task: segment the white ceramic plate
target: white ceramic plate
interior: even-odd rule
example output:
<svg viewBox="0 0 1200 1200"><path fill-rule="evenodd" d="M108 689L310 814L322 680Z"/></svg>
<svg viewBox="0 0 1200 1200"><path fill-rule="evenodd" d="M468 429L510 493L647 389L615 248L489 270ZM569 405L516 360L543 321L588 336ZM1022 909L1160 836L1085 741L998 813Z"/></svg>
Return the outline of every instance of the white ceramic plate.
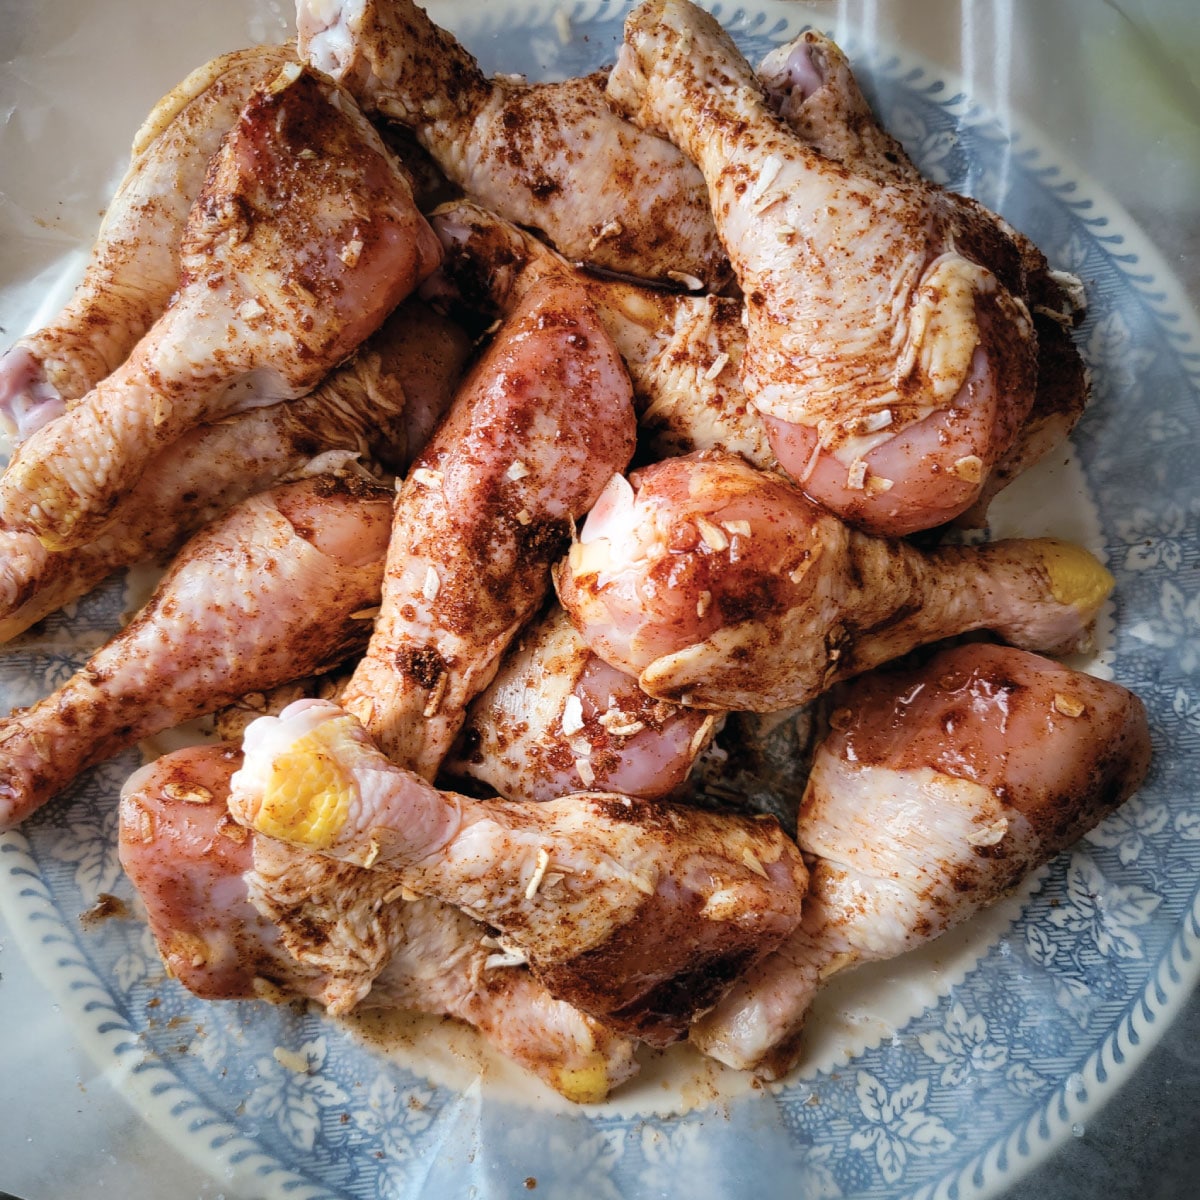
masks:
<svg viewBox="0 0 1200 1200"><path fill-rule="evenodd" d="M601 1110L575 1110L490 1060L470 1035L419 1025L400 1031L387 1055L313 1013L256 1004L206 1006L166 979L148 934L138 920L109 920L85 929L76 918L104 891L133 900L116 860L115 796L137 753L95 770L18 832L0 838L0 901L26 952L102 1065L117 1064L133 1099L155 1127L248 1196L308 1196L526 1195L530 1177L544 1196L971 1196L992 1193L1049 1152L1113 1092L1190 991L1200 971L1200 808L1194 787L1200 758L1200 580L1184 552L1198 543L1197 435L1200 385L1195 316L1159 256L1120 210L1031 131L1008 134L927 67L891 56L860 58L846 45L886 120L927 173L996 207L1086 284L1091 310L1078 338L1096 381L1093 404L1066 453L1020 483L997 516L1006 533L1071 535L1105 555L1118 583L1093 668L1137 690L1150 709L1157 758L1144 791L1003 906L917 955L848 976L820 1001L805 1065L788 1085L760 1090L679 1054L649 1063L644 1080ZM487 67L549 78L585 72L611 59L624 5L557 6L497 3L463 17L459 30ZM28 703L66 678L127 603L120 583L50 618L0 658L0 695L11 705ZM802 28L803 11L770 1L718 10L752 60Z"/></svg>

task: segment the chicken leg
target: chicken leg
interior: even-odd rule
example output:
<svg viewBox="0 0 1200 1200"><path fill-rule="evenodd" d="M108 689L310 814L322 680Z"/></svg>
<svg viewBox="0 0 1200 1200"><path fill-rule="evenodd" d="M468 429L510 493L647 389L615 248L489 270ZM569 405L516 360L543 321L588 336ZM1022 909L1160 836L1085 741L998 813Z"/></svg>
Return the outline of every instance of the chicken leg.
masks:
<svg viewBox="0 0 1200 1200"><path fill-rule="evenodd" d="M292 63L257 90L219 150L190 218L182 247L182 284L172 303L124 364L70 411L25 441L0 481L0 518L10 528L31 530L51 546L77 546L95 538L155 454L197 424L226 416L247 405L262 405L303 395L381 323L387 315L437 264L440 252L436 238L414 207L407 181L370 125L335 86Z"/></svg>
<svg viewBox="0 0 1200 1200"><path fill-rule="evenodd" d="M251 409L189 431L148 462L144 475L114 511L113 521L95 541L73 550L50 550L32 533L0 529L0 641L8 641L51 612L83 594L117 569L162 557L234 503L278 483L284 477L328 463L325 454L355 455L401 470L447 406L470 347L464 332L413 301L399 308L351 361L334 371L314 391L296 401Z"/></svg>
<svg viewBox="0 0 1200 1200"><path fill-rule="evenodd" d="M646 134L617 116L604 98L605 73L559 82L529 84L511 77L488 79L468 52L411 0L299 0L297 14L300 57L343 83L366 109L409 127L450 180L485 205L517 223L538 229L567 257L640 277L719 286L728 277L728 264L716 235L701 175L667 140Z"/></svg>
<svg viewBox="0 0 1200 1200"><path fill-rule="evenodd" d="M1083 362L1069 331L1082 318L1085 301L1081 280L1067 273L1053 270L1040 250L1026 237L970 197L945 192L946 201L963 209L967 222L980 215L996 223L1018 251L1024 284L1020 294L1030 311L1037 342L1037 378L1032 406L1012 446L998 458L973 505L956 519L958 524L983 527L990 500L1013 480L1065 440L1087 406L1089 383ZM877 122L840 47L814 30L809 30L768 54L757 69L772 108L804 142L825 157L886 183L898 181L920 184L921 175L904 150Z"/></svg>
<svg viewBox="0 0 1200 1200"><path fill-rule="evenodd" d="M628 377L616 351L583 294L573 286L550 282L528 295L460 389L448 416L398 492L380 613L367 652L346 689L344 704L358 715L391 759L431 778L461 727L466 704L489 683L512 636L538 610L550 585L549 567L568 541L570 525L590 508L613 470L623 470L634 450L635 425Z"/></svg>
<svg viewBox="0 0 1200 1200"><path fill-rule="evenodd" d="M666 133L702 168L718 228L747 302L747 345L740 372L747 394L764 415L779 462L824 506L871 532L898 535L942 524L973 504L988 473L1013 442L1032 402L1036 344L1027 308L1011 286L1019 280L1019 254L992 219L951 203L932 185L884 181L825 158L797 137L771 112L758 78L714 19L685 0L649 0L630 15L618 64L609 77L609 96L645 128Z"/></svg>
<svg viewBox="0 0 1200 1200"><path fill-rule="evenodd" d="M244 501L189 542L139 615L91 657L87 664L52 695L0 722L0 829L10 829L51 798L84 769L153 734L216 709L239 696L334 664L363 642L368 632L362 613L378 603L390 508L387 490L357 481L320 476Z"/></svg>
<svg viewBox="0 0 1200 1200"><path fill-rule="evenodd" d="M457 749L442 766L445 774L484 782L504 799L542 802L586 788L650 799L668 796L682 786L700 752L709 744L719 717L647 697L633 677L615 669L589 651L563 611L555 607L540 623L525 629L489 687L470 705Z"/></svg>
<svg viewBox="0 0 1200 1200"><path fill-rule="evenodd" d="M596 1102L637 1070L632 1043L550 995L524 968L488 965L497 955L486 930L456 909L433 900L404 900L394 875L344 866L328 858L285 848L232 822L227 809L229 781L241 758L234 747L208 746L176 751L139 770L121 791L120 860L145 903L151 931L172 974L193 993L207 999L315 999L337 1016L362 1008L393 1007L455 1017L476 1026L497 1048L574 1102Z"/></svg>
<svg viewBox="0 0 1200 1200"><path fill-rule="evenodd" d="M220 56L192 73L156 105L134 138L130 167L108 206L83 278L65 307L48 325L19 339L0 361L0 422L21 441L87 393L118 366L164 309L179 283L178 247L191 206L203 183L208 162L254 89L265 77L296 57L291 46L261 46Z"/></svg>
<svg viewBox="0 0 1200 1200"><path fill-rule="evenodd" d="M555 995L623 1032L661 1046L679 1038L694 1017L713 1005L734 979L796 927L807 878L798 854L773 818L745 818L597 793L570 796L539 805L493 800L472 801L437 790L413 773L395 767L374 747L358 721L326 701L304 700L250 725L244 739L244 764L232 781L230 812L260 833L349 862L392 870L413 892L447 901L499 930L503 942Z"/></svg>
<svg viewBox="0 0 1200 1200"><path fill-rule="evenodd" d="M778 476L756 471L739 459L708 452L661 463L610 483L554 577L560 599L591 650L619 669L635 675L649 695L703 708L768 712L806 703L835 682L947 636L985 627L1020 647L1058 654L1086 645L1091 623L1114 583L1110 575L1086 550L1051 539L1014 540L976 546L944 546L927 552L851 530Z"/></svg>
<svg viewBox="0 0 1200 1200"><path fill-rule="evenodd" d="M803 1020L816 991L835 972L866 961L890 958L936 936L1004 895L1023 877L1090 830L1138 788L1149 766L1150 734L1142 702L1123 688L1011 648L974 644L942 652L921 668L868 675L831 696L831 730L817 751L799 819L798 838L813 871L801 925L788 941L734 986L719 1006L692 1029L692 1042L725 1064L777 1078L798 1061Z"/></svg>

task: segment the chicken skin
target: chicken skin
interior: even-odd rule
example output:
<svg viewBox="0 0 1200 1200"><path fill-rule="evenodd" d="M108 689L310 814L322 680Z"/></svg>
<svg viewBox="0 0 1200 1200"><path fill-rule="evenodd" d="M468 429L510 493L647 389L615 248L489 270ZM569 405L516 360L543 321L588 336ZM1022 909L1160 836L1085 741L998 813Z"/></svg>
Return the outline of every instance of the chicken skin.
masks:
<svg viewBox="0 0 1200 1200"><path fill-rule="evenodd" d="M639 444L643 455L653 460L711 448L736 453L762 469L779 470L762 415L748 400L738 375L747 342L740 301L715 295L695 296L651 288L581 270L524 230L466 200L444 204L429 217L446 253L441 270L425 287L432 300L458 314L506 314L530 287L547 276L571 278L583 287L629 368L639 416ZM1067 318L1041 304L1033 309L1038 335L1038 375L1033 404L1012 448L995 463L972 507L957 518L960 524L985 526L988 504L995 495L1067 436L1086 405L1087 383L1082 361L1067 329ZM1058 286L1047 267L1042 277L1047 289Z"/></svg>
<svg viewBox="0 0 1200 1200"><path fill-rule="evenodd" d="M635 425L629 381L617 352L583 294L571 285L548 282L519 307L464 382L446 418L398 492L381 607L368 651L347 687L344 700L393 760L431 778L454 741L469 701L490 682L511 639L540 606L550 586L549 567L566 546L572 524L592 506L611 473L625 468L634 448Z"/></svg>
<svg viewBox="0 0 1200 1200"><path fill-rule="evenodd" d="M146 606L54 694L0 722L0 829L12 828L66 786L78 773L148 736L211 711L252 690L265 688L335 664L367 640L366 614L378 603L390 508L389 492L372 484L320 475L246 500L188 542Z"/></svg>
<svg viewBox="0 0 1200 1200"><path fill-rule="evenodd" d="M944 546L928 551L851 530L778 476L756 471L738 458L707 452L657 464L610 482L554 576L559 598L591 650L619 669L634 675L649 695L702 708L757 711L788 708L810 701L833 683L947 636L985 627L1022 649L1066 653L1087 644L1092 621L1114 585L1111 575L1084 549L1052 539L1014 540L976 546Z"/></svg>
<svg viewBox="0 0 1200 1200"><path fill-rule="evenodd" d="M1074 276L1052 269L1041 251L1028 239L970 197L945 192L946 202L959 206L968 221L983 216L997 223L1019 252L1024 282L1022 297L1030 312L1037 340L1037 376L1032 407L1012 447L998 458L973 505L956 519L958 524L983 527L991 498L1066 439L1087 405L1089 385L1085 366L1068 330L1082 318L1085 303L1082 283ZM771 107L805 143L825 157L885 182L920 183L921 175L900 144L878 124L840 47L814 30L807 30L788 44L775 48L759 65L758 73Z"/></svg>
<svg viewBox="0 0 1200 1200"><path fill-rule="evenodd" d="M187 225L181 251L181 285L172 303L121 366L67 413L24 441L0 482L0 518L9 528L30 530L51 546L72 547L93 540L157 453L197 424L225 417L244 408L302 396L383 322L388 313L438 264L440 245L414 206L407 180L368 122L334 85L291 63L256 90L215 157Z"/></svg>
<svg viewBox="0 0 1200 1200"><path fill-rule="evenodd" d="M84 594L115 570L164 556L231 505L288 477L330 463L329 457L357 457L401 470L448 405L470 347L464 331L415 302L402 304L352 360L335 370L312 392L296 401L247 410L188 432L153 458L135 487L116 507L112 522L94 542L72 550L50 550L32 533L0 529L0 641L8 641L54 610Z"/></svg>
<svg viewBox="0 0 1200 1200"><path fill-rule="evenodd" d="M865 961L890 958L932 938L1003 896L1022 878L1094 827L1139 787L1150 762L1150 736L1144 706L1126 689L1015 649L974 643L942 652L920 668L874 673L838 690L830 698L830 732L818 749L801 809L797 837L813 873L801 925L782 947L749 972L690 1034L700 1049L727 1064L777 1079L799 1060L804 1016L821 983L835 972Z"/></svg>
<svg viewBox="0 0 1200 1200"><path fill-rule="evenodd" d="M596 1102L636 1071L632 1043L548 994L525 968L495 966L496 947L484 928L454 908L431 900L404 900L398 879L382 871L366 871L279 845L236 824L227 813L229 782L241 759L234 747L208 746L185 749L160 758L131 777L121 793L120 857L145 905L150 927L171 974L193 993L207 999L315 999L337 1016L356 1009L387 1007L452 1016L476 1026L493 1045L574 1102Z"/></svg>
<svg viewBox="0 0 1200 1200"><path fill-rule="evenodd" d="M761 83L716 21L685 0L650 0L629 15L622 52L607 85L610 97L645 128L666 133L703 170L718 229L746 299L747 343L740 370L746 393L764 415L778 462L820 503L863 529L895 536L942 524L972 505L993 465L1010 448L1032 405L1037 345L1022 291L1020 255L1013 243L986 214L954 204L932 184L881 180L824 157L799 138L771 111Z"/></svg>
<svg viewBox="0 0 1200 1200"><path fill-rule="evenodd" d="M714 286L728 279L728 263L718 241L701 175L669 141L645 133L618 117L605 100L605 73L559 82L529 84L511 77L488 79L465 49L411 0L298 0L299 52L308 63L343 83L367 110L409 127L450 180L487 207L524 226L536 228L568 258L640 277Z"/></svg>
<svg viewBox="0 0 1200 1200"><path fill-rule="evenodd" d="M647 287L580 269L526 231L466 200L441 205L429 218L446 254L441 268L422 293L464 319L468 313L508 315L534 285L548 278L565 279L584 290L630 371L639 421L640 452L655 458L705 449L720 449L735 453L768 470L777 466L760 413L749 404L737 374L745 343L740 301L713 295L697 296Z"/></svg>
<svg viewBox="0 0 1200 1200"><path fill-rule="evenodd" d="M495 928L515 961L525 961L552 993L620 1031L659 1046L678 1039L697 1015L711 1007L733 980L795 928L807 879L799 854L773 818L746 818L598 793L573 795L542 804L465 800L387 762L354 717L324 700L304 700L250 725L244 738L244 764L232 781L230 812L258 832L355 864L392 870L412 892L446 901Z"/></svg>
<svg viewBox="0 0 1200 1200"><path fill-rule="evenodd" d="M681 787L715 730L717 716L653 699L640 690L635 678L612 667L589 651L563 611L555 607L542 621L524 631L489 687L470 705L456 751L443 765L444 774L481 781L507 800L546 801L584 788L650 799L668 796Z"/></svg>
<svg viewBox="0 0 1200 1200"><path fill-rule="evenodd" d="M118 366L164 309L179 283L178 247L191 206L202 186L208 162L259 82L296 57L291 46L262 46L222 55L192 73L155 106L134 138L130 166L106 210L85 274L66 306L48 325L22 338L0 359L0 423L21 441L87 393Z"/></svg>

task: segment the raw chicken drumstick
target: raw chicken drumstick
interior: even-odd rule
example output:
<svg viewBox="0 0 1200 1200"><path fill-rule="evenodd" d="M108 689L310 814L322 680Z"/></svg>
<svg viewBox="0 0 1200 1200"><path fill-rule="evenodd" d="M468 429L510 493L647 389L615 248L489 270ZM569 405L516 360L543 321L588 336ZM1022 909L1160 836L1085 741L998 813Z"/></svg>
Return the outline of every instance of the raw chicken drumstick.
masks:
<svg viewBox="0 0 1200 1200"><path fill-rule="evenodd" d="M368 649L343 697L391 759L431 778L460 728L466 704L491 681L507 643L539 608L550 586L549 568L568 542L570 525L592 506L612 472L623 470L634 450L635 426L629 381L619 356L583 293L571 285L549 283L531 293L506 324L459 390L451 410L398 492L380 613Z"/></svg>
<svg viewBox="0 0 1200 1200"><path fill-rule="evenodd" d="M12 828L62 789L79 773L141 739L211 711L242 695L333 665L366 640L364 613L377 603L387 539L390 498L385 488L323 475L245 500L187 543L145 607L54 694L0 722L0 829Z"/></svg>
<svg viewBox="0 0 1200 1200"><path fill-rule="evenodd" d="M594 1103L637 1070L632 1043L554 997L523 968L488 965L500 954L484 928L453 907L428 899L406 900L396 878L385 871L367 871L275 843L236 824L227 813L229 780L242 758L234 747L204 746L173 752L136 772L121 791L120 860L145 904L151 929L169 970L187 989L204 998L284 1000L295 996L312 997L338 1016L357 1008L398 1008L455 1017L476 1026L493 1045L571 1100Z"/></svg>
<svg viewBox="0 0 1200 1200"><path fill-rule="evenodd" d="M48 325L18 340L0 361L0 422L22 439L58 415L119 366L143 334L161 314L179 283L178 247L191 206L204 181L207 164L257 84L296 55L291 46L263 46L222 55L192 73L155 106L134 138L130 167L107 208L85 274L67 305Z"/></svg>
<svg viewBox="0 0 1200 1200"><path fill-rule="evenodd" d="M441 269L424 287L432 302L448 306L456 315L508 313L533 284L548 277L570 278L584 288L629 369L639 415L639 446L643 455L652 459L712 448L736 453L763 469L779 468L761 414L749 403L738 374L746 343L740 301L714 295L696 296L654 289L579 269L529 233L466 200L444 204L429 217L446 253ZM958 520L984 526L989 499L1051 448L1063 442L1084 408L1087 390L1082 361L1061 321L1037 309L1033 316L1039 330L1039 372L1033 405L1012 449L997 462L972 508Z"/></svg>
<svg viewBox="0 0 1200 1200"><path fill-rule="evenodd" d="M764 414L778 460L822 505L877 534L899 535L942 524L973 504L990 469L1012 444L1030 408L1034 388L1036 341L1021 291L1020 258L1016 248L989 216L954 204L934 185L880 180L823 157L772 114L760 82L715 20L684 0L650 0L629 15L622 52L609 80L609 95L645 127L666 132L703 170L719 231L746 299L747 345L740 372L747 395Z"/></svg>
<svg viewBox="0 0 1200 1200"><path fill-rule="evenodd" d="M0 642L9 640L122 567L155 559L175 549L184 539L233 504L301 470L315 473L309 462L324 465L323 455L358 456L400 469L424 442L448 403L470 348L465 333L456 326L413 301L402 304L352 360L330 374L313 392L297 400L249 410L186 433L151 460L139 482L114 510L113 520L96 541L72 550L50 550L32 533L0 529Z"/></svg>
<svg viewBox="0 0 1200 1200"><path fill-rule="evenodd" d="M894 957L945 931L1006 894L1019 880L1090 830L1138 788L1150 762L1150 736L1143 704L1126 689L1012 648L973 644L942 652L920 668L868 675L830 696L831 730L817 751L799 819L798 840L813 873L801 924L788 941L733 987L719 1007L692 1028L691 1038L703 1051L732 1066L778 1078L799 1060L804 1017L821 983L836 971L864 962Z"/></svg>
<svg viewBox="0 0 1200 1200"><path fill-rule="evenodd" d="M760 414L748 404L737 373L745 343L740 301L712 295L697 296L646 287L579 269L529 233L469 201L444 204L429 217L446 253L440 271L428 281L422 293L466 321L468 314L508 315L535 284L548 278L568 280L584 290L629 369L639 416L639 448L653 459L700 449L724 449L767 469L777 466Z"/></svg>
<svg viewBox="0 0 1200 1200"><path fill-rule="evenodd" d="M489 687L470 705L456 751L442 764L445 775L479 780L508 800L545 801L585 788L650 799L668 796L684 783L699 753L708 745L719 717L651 698L639 689L635 678L612 667L589 651L563 611L555 607L541 622L524 630Z"/></svg>
<svg viewBox="0 0 1200 1200"><path fill-rule="evenodd" d="M297 15L300 57L343 83L366 109L409 127L450 180L486 206L523 225L539 229L565 256L640 277L718 286L728 278L728 263L717 239L701 174L669 141L647 134L617 116L604 98L605 73L560 82L531 84L507 76L489 80L463 47L410 0L298 0Z"/></svg>
<svg viewBox="0 0 1200 1200"><path fill-rule="evenodd" d="M780 477L756 470L734 457L707 452L658 464L610 482L554 576L560 599L591 650L619 669L634 675L649 695L703 708L767 711L801 705L840 680L945 637L984 627L1025 649L1062 653L1081 648L1114 581L1086 550L1052 539L1014 540L970 547L946 546L927 551L853 531Z"/></svg>
<svg viewBox="0 0 1200 1200"><path fill-rule="evenodd" d="M248 727L244 741L245 763L233 779L230 812L257 831L348 862L392 870L411 891L451 903L496 929L515 962L525 961L553 994L623 1032L661 1046L679 1038L695 1016L712 1006L731 982L791 931L798 921L807 876L797 851L773 818L743 818L601 793L573 795L542 804L465 800L387 762L356 719L324 700L303 700Z"/></svg>
<svg viewBox="0 0 1200 1200"><path fill-rule="evenodd" d="M256 91L214 158L183 241L181 286L172 303L125 363L69 412L27 439L0 480L0 517L9 528L28 529L53 546L75 546L94 539L155 454L198 423L224 417L246 406L299 397L353 350L436 265L441 255L437 240L414 206L406 177L345 92L292 63Z"/></svg>
<svg viewBox="0 0 1200 1200"><path fill-rule="evenodd" d="M998 459L973 506L958 517L958 524L984 526L990 499L1067 437L1086 407L1089 387L1085 366L1068 330L1082 319L1085 302L1082 283L1070 274L1053 270L1040 250L1028 239L970 197L945 192L945 201L962 209L968 222L980 215L997 223L1019 252L1025 284L1021 296L1029 308L1037 339L1037 379L1032 407L1012 447ZM804 142L825 157L886 183L904 181L919 185L921 175L900 144L879 126L840 47L814 30L807 30L791 42L768 53L757 70L770 104Z"/></svg>

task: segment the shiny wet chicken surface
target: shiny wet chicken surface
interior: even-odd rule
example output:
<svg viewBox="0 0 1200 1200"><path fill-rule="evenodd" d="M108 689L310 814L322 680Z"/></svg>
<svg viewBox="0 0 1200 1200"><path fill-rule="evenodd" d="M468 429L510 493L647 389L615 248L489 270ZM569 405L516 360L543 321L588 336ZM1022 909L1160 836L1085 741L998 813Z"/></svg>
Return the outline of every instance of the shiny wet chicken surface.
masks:
<svg viewBox="0 0 1200 1200"><path fill-rule="evenodd" d="M247 499L187 543L145 607L55 693L0 722L0 827L11 828L51 798L84 769L153 734L216 709L240 696L334 664L364 643L369 631L363 617L378 603L388 531L389 499L387 492L371 484L320 476Z"/></svg>
<svg viewBox="0 0 1200 1200"><path fill-rule="evenodd" d="M801 1055L803 1019L823 979L856 963L893 957L945 931L1006 894L1023 877L1095 826L1141 784L1150 760L1150 733L1143 704L1124 688L1013 648L974 644L942 652L920 668L874 673L839 690L830 698L830 731L817 751L798 822L797 839L813 873L801 925L792 937L735 986L717 1009L692 1029L694 1044L727 1064L775 1077L785 1074Z"/></svg>
<svg viewBox="0 0 1200 1200"><path fill-rule="evenodd" d="M132 348L163 311L179 283L179 243L191 206L202 188L208 162L256 86L295 56L291 47L263 46L222 55L192 73L157 104L134 137L130 167L106 210L85 274L66 306L50 323L21 339L0 360L0 426L6 425L21 441L81 398L122 363Z"/></svg>
<svg viewBox="0 0 1200 1200"><path fill-rule="evenodd" d="M1020 254L989 215L959 206L923 180L882 179L824 157L775 117L758 78L714 19L685 0L653 0L636 8L626 22L625 43L608 85L610 98L642 126L666 133L702 169L718 228L746 300L747 345L740 372L748 395L765 416L778 460L822 503L865 529L894 536L939 525L970 506L994 463L1012 444L1032 402L1036 346L1028 310L1019 294Z"/></svg>
<svg viewBox="0 0 1200 1200"><path fill-rule="evenodd" d="M402 883L386 871L369 872L272 842L233 822L227 807L229 781L242 759L236 747L206 746L168 754L133 775L121 793L120 859L144 901L152 932L171 971L191 991L206 998L286 1000L298 996L316 999L335 1015L357 1008L397 1008L455 1017L476 1026L499 1049L573 1101L597 1101L636 1070L632 1043L552 996L523 968L495 965L496 947L486 930L454 908L431 900L405 899Z"/></svg>
<svg viewBox="0 0 1200 1200"><path fill-rule="evenodd" d="M308 62L342 82L366 109L410 128L450 180L491 209L524 226L538 230L567 257L643 278L719 284L728 276L728 264L716 235L701 174L669 141L647 134L620 118L605 100L605 73L553 83L529 83L514 77L487 78L469 53L411 0L301 0L298 6L299 52Z"/></svg>
<svg viewBox="0 0 1200 1200"><path fill-rule="evenodd" d="M368 122L329 83L291 64L257 89L218 153L187 224L181 248L181 285L172 303L122 365L70 411L25 441L0 480L0 518L11 528L30 530L51 546L78 546L98 535L153 456L199 423L304 394L361 342L440 260L438 243L414 206L408 183Z"/></svg>
<svg viewBox="0 0 1200 1200"><path fill-rule="evenodd" d="M662 462L609 484L556 573L557 594L589 648L612 665L635 676L652 696L704 708L770 711L808 702L837 681L942 638L985 627L1028 649L1064 654L1087 645L1093 620L1112 588L1112 576L1084 549L1052 539L1011 540L976 546L941 546L928 551L854 531L779 476L755 470L734 456L707 452Z"/></svg>
<svg viewBox="0 0 1200 1200"><path fill-rule="evenodd" d="M795 847L772 818L744 818L596 793L569 796L543 804L465 800L393 765L373 746L359 722L334 705L313 699L290 706L280 717L263 717L246 731L244 765L232 781L231 812L256 831L352 863L394 871L413 892L451 903L497 929L517 961L526 961L552 993L629 1034L661 1046L683 1036L691 1019L715 1003L736 977L789 933L798 921L807 876Z"/></svg>

